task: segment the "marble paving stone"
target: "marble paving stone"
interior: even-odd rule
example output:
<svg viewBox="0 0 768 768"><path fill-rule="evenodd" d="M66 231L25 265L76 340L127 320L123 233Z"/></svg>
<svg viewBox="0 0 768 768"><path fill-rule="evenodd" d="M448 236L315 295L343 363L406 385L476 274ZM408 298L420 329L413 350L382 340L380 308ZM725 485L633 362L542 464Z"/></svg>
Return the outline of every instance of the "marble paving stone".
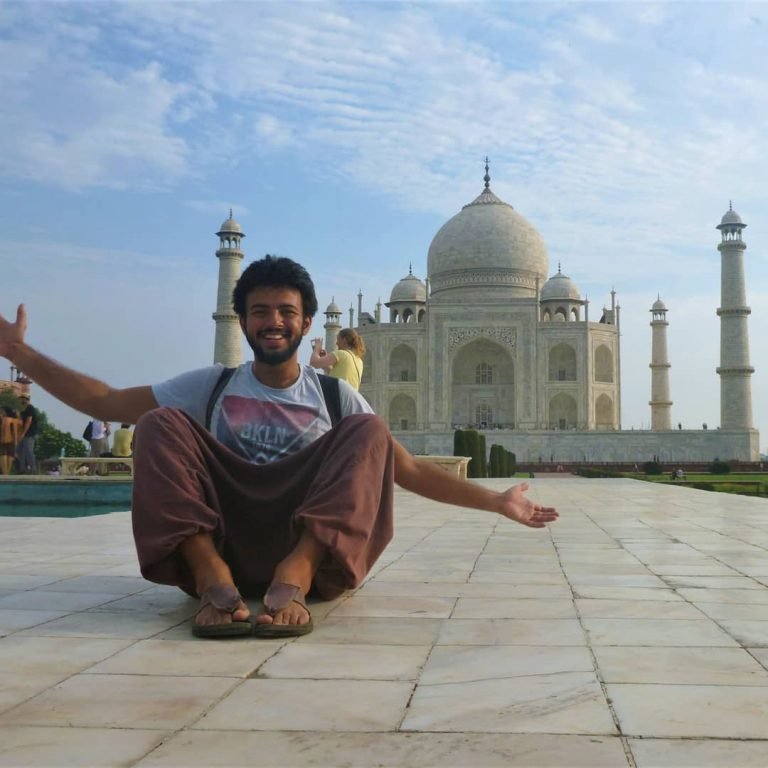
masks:
<svg viewBox="0 0 768 768"><path fill-rule="evenodd" d="M456 601L450 598L398 597L353 595L330 614L335 618L352 616L365 617L435 618L447 618L451 613Z"/></svg>
<svg viewBox="0 0 768 768"><path fill-rule="evenodd" d="M697 588L734 589L762 589L763 585L748 577L735 575L731 576L671 576L664 576L664 581L669 585L675 588Z"/></svg>
<svg viewBox="0 0 768 768"><path fill-rule="evenodd" d="M197 640L190 642L152 639L140 641L87 670L87 674L116 674L197 677L247 677L282 647L283 642L244 638L216 644L220 647L211 647L217 641L203 642Z"/></svg>
<svg viewBox="0 0 768 768"><path fill-rule="evenodd" d="M551 588L544 586L519 585L512 583L477 582L463 583L435 582L403 582L374 580L365 583L363 587L357 591L358 595L404 596L423 597L462 597L495 598L570 599L570 590L566 587ZM541 594L541 590L545 590L545 594Z"/></svg>
<svg viewBox="0 0 768 768"><path fill-rule="evenodd" d="M34 670L25 669L21 672L14 669L2 670L0 686L0 714L29 700L66 679L70 675L50 669Z"/></svg>
<svg viewBox="0 0 768 768"><path fill-rule="evenodd" d="M572 600L554 599L546 600L498 598L492 599L482 598L459 598L451 618L465 619L476 618L484 619L488 618L551 619L575 619L577 614Z"/></svg>
<svg viewBox="0 0 768 768"><path fill-rule="evenodd" d="M150 614L142 614L130 612L121 612L92 611L70 614L24 631L24 635L74 637L118 637L147 638L165 630L177 623L178 619L170 619ZM3 619L0 615L0 626Z"/></svg>
<svg viewBox="0 0 768 768"><path fill-rule="evenodd" d="M18 592L10 596L0 598L0 611L11 609L52 611L67 612L81 611L111 602L122 597L121 595L106 593L95 593L60 592L37 590Z"/></svg>
<svg viewBox="0 0 768 768"><path fill-rule="evenodd" d="M416 680L431 649L431 645L401 645L347 644L293 643L283 648L258 669L258 678L297 678L320 679L376 680Z"/></svg>
<svg viewBox="0 0 768 768"><path fill-rule="evenodd" d="M768 751L768 740L756 741L673 739L628 739L637 768L726 768L766 768Z"/></svg>
<svg viewBox="0 0 768 768"><path fill-rule="evenodd" d="M594 667L591 655L585 647L500 646L436 646L429 658L419 681L419 685L436 685L448 683L460 683L507 678L514 678L570 672L592 672Z"/></svg>
<svg viewBox="0 0 768 768"><path fill-rule="evenodd" d="M553 556L541 556L537 557L509 554L494 554L492 555L481 555L477 560L474 566L475 570L510 571L528 575L536 573L561 575L561 568L558 559Z"/></svg>
<svg viewBox="0 0 768 768"><path fill-rule="evenodd" d="M98 729L35 727L18 727L10 728L0 727L0 765L16 768L29 767L94 768L115 768L132 765L166 739L170 734L162 731L112 728Z"/></svg>
<svg viewBox="0 0 768 768"><path fill-rule="evenodd" d="M0 610L0 636L5 636L32 627L42 626L47 623L67 615L67 612L56 611L19 610L9 609L7 610Z"/></svg>
<svg viewBox="0 0 768 768"><path fill-rule="evenodd" d="M646 619L662 620L667 619L686 619L693 620L705 618L701 610L697 607L681 601L644 601L630 602L621 600L603 599L576 599L575 605L580 615L585 618Z"/></svg>
<svg viewBox="0 0 768 768"><path fill-rule="evenodd" d="M574 590L575 597L585 599L603 599L629 601L678 601L682 600L681 596L669 588L665 589L658 589L638 587L613 587L585 586Z"/></svg>
<svg viewBox="0 0 768 768"><path fill-rule="evenodd" d="M517 584L513 574L507 573L499 574L487 573L473 573L469 580L469 585L484 586L488 585L498 590L497 594L523 598L546 599L569 599L573 596L570 587L565 585ZM515 592L513 594L508 591L514 588Z"/></svg>
<svg viewBox="0 0 768 768"><path fill-rule="evenodd" d="M411 682L381 681L258 679L245 681L225 699L209 711L193 728L221 730L342 731L361 732L394 730L402 719L413 686Z"/></svg>
<svg viewBox="0 0 768 768"><path fill-rule="evenodd" d="M199 600L194 599L177 589L158 588L145 590L137 594L122 597L113 601L106 605L101 606L101 610L117 612L122 611L133 611L163 615L171 614L181 616L192 616L199 609Z"/></svg>
<svg viewBox="0 0 768 768"><path fill-rule="evenodd" d="M0 590L12 592L19 590L25 590L34 589L46 585L50 586L52 581L50 577L38 575L15 574L3 572L0 575Z"/></svg>
<svg viewBox="0 0 768 768"><path fill-rule="evenodd" d="M768 647L768 621L760 621L726 620L724 619L719 621L722 626L737 642L743 646L762 647Z"/></svg>
<svg viewBox="0 0 768 768"><path fill-rule="evenodd" d="M746 651L740 648L660 647L615 646L605 647L593 646L601 678L607 683L643 683L717 685L747 685L768 686L768 672Z"/></svg>
<svg viewBox="0 0 768 768"><path fill-rule="evenodd" d="M99 573L92 576L77 576L73 578L63 579L46 585L45 590L49 592L108 592L119 595L133 595L156 586L140 576L119 576L114 574L114 568L110 568L107 573ZM135 562L131 564L134 569L138 567Z"/></svg>
<svg viewBox="0 0 768 768"><path fill-rule="evenodd" d="M583 618L583 625L592 646L712 646L731 647L738 644L713 621L703 618L699 620L682 620L672 619L661 621L646 619Z"/></svg>
<svg viewBox="0 0 768 768"><path fill-rule="evenodd" d="M45 585L45 591L85 593L89 592L107 592L122 595L136 594L156 586L142 578L100 574L64 579Z"/></svg>
<svg viewBox="0 0 768 768"><path fill-rule="evenodd" d="M640 563L632 564L621 564L581 563L579 564L570 564L564 569L567 576L575 579L582 576L590 577L591 576L611 575L624 576L653 576L649 569Z"/></svg>
<svg viewBox="0 0 768 768"><path fill-rule="evenodd" d="M22 675L37 672L57 674L62 679L85 669L121 651L133 641L129 639L97 639L34 637L23 637L17 634L0 639L0 679L4 672L14 671Z"/></svg>
<svg viewBox="0 0 768 768"><path fill-rule="evenodd" d="M439 645L537 645L560 646L581 646L586 645L585 635L578 620L566 619L539 619L535 620L501 619L472 620L468 619L452 619L443 623L438 640Z"/></svg>
<svg viewBox="0 0 768 768"><path fill-rule="evenodd" d="M400 646L405 645L433 645L437 639L443 621L438 619L375 617L371 618L348 617L344 618L329 617L315 627L315 631L301 639L301 644L324 643L390 645Z"/></svg>
<svg viewBox="0 0 768 768"><path fill-rule="evenodd" d="M233 678L207 678L81 674L74 676L0 716L0 727L24 725L168 730L181 728L196 720L204 711L241 682Z"/></svg>
<svg viewBox="0 0 768 768"><path fill-rule="evenodd" d="M696 608L706 615L718 621L725 620L758 621L768 621L768 604L717 603L699 602Z"/></svg>
<svg viewBox="0 0 768 768"><path fill-rule="evenodd" d="M450 684L418 685L401 730L408 731L450 731L530 733L591 734L611 735L617 732L601 689L593 672L567 672L498 679L488 679Z"/></svg>
<svg viewBox="0 0 768 768"><path fill-rule="evenodd" d="M651 566L651 570L657 575L662 576L729 576L738 575L732 568L713 561L711 564L689 565L675 563Z"/></svg>
<svg viewBox="0 0 768 768"><path fill-rule="evenodd" d="M659 737L754 739L768 739L768 687L681 685L657 685L607 684L607 691L619 719L622 731L626 736Z"/></svg>
<svg viewBox="0 0 768 768"><path fill-rule="evenodd" d="M426 580L433 582L464 583L467 581L471 573L471 569L412 569L400 569L388 567L376 575L377 580L408 581L422 582Z"/></svg>
<svg viewBox="0 0 768 768"><path fill-rule="evenodd" d="M698 588L682 588L676 591L680 597L695 604L701 602L748 604L764 605L768 604L768 589L725 589L700 587Z"/></svg>
<svg viewBox="0 0 768 768"><path fill-rule="evenodd" d="M481 580L485 577L498 582L507 584L530 585L547 585L567 588L568 582L559 569L548 572L528 572L500 569L487 566L473 569L471 579L476 582Z"/></svg>
<svg viewBox="0 0 768 768"><path fill-rule="evenodd" d="M749 648L747 649L753 657L767 669L768 669L768 648Z"/></svg>
<svg viewBox="0 0 768 768"><path fill-rule="evenodd" d="M579 592L590 587L609 587L613 588L620 587L643 588L663 588L667 586L659 577L650 574L642 575L598 574L587 576L572 574L566 569L567 576L574 591Z"/></svg>
<svg viewBox="0 0 768 768"><path fill-rule="evenodd" d="M621 768L628 765L621 742L618 737L509 734L438 733L355 733L281 732L239 733L235 739L226 731L203 732L187 731L176 735L138 763L136 768L209 768L213 766L249 766L253 768L274 768L278 766L301 766L305 768L453 768L475 766L479 768Z"/></svg>

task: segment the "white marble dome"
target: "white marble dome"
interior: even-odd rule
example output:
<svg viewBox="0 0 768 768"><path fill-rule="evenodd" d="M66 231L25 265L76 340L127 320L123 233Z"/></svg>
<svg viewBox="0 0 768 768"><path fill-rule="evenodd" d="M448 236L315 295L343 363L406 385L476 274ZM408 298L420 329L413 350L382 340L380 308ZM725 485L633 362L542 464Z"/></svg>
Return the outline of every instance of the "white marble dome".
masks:
<svg viewBox="0 0 768 768"><path fill-rule="evenodd" d="M659 297L652 305L652 311L667 311L667 308L663 301Z"/></svg>
<svg viewBox="0 0 768 768"><path fill-rule="evenodd" d="M463 300L465 294L470 293L478 297L528 297L535 295L537 278L542 282L548 274L548 259L545 244L536 229L510 205L500 199L487 187L482 193L445 224L435 235L428 252L428 272L432 297L446 292L445 299L456 298L455 291L461 291Z"/></svg>
<svg viewBox="0 0 768 768"><path fill-rule="evenodd" d="M341 314L342 310L340 308L335 302L335 297L327 307L324 314Z"/></svg>
<svg viewBox="0 0 768 768"><path fill-rule="evenodd" d="M731 208L722 216L721 225L744 224L739 214Z"/></svg>
<svg viewBox="0 0 768 768"><path fill-rule="evenodd" d="M233 218L231 210L230 215L228 219L224 221L218 233L217 234L227 233L238 234L242 235L243 231L241 225Z"/></svg>
<svg viewBox="0 0 768 768"><path fill-rule="evenodd" d="M574 300L580 300L580 294L578 289L574 282L567 276L563 274L559 271L545 283L541 291L541 300L561 299Z"/></svg>
<svg viewBox="0 0 768 768"><path fill-rule="evenodd" d="M426 285L419 279L409 272L409 274L398 282L394 287L391 293L390 299L390 303L399 301L412 302L426 302Z"/></svg>

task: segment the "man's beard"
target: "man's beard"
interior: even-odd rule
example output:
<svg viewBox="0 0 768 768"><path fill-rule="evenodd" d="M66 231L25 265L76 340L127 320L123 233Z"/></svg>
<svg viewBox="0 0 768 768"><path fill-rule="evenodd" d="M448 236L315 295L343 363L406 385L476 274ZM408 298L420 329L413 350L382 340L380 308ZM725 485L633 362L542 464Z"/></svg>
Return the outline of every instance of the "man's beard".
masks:
<svg viewBox="0 0 768 768"><path fill-rule="evenodd" d="M282 351L277 351L273 352L264 350L257 342L257 337L252 337L246 334L246 339L254 354L257 361L264 364L272 366L276 366L286 362L292 357L300 345L303 337L299 335L292 341L289 340L288 346Z"/></svg>

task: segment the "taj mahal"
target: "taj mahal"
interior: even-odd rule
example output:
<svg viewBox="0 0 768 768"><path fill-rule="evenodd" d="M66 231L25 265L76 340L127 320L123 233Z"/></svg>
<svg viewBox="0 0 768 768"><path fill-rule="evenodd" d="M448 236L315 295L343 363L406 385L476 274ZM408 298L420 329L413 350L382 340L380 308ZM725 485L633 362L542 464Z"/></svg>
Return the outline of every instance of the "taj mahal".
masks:
<svg viewBox="0 0 768 768"><path fill-rule="evenodd" d="M743 264L745 223L731 206L717 226L721 239L720 364L721 423L718 429L673 430L667 349L667 307L659 297L650 308L651 355L649 405L651 413L650 430L621 430L621 308L612 289L610 305L590 314L590 304L560 267L551 271L544 239L522 215L492 192L487 161L482 192L439 228L428 249L425 281L410 272L391 289L389 300L366 311L359 293L357 312L349 310L349 323L364 339L367 349L360 391L404 446L416 454L452 454L454 429L471 427L487 431L486 442L499 444L516 454L518 461L608 462L741 460L759 460L759 434L753 427L747 307ZM219 268L214 361L230 366L241 363L241 332L231 305L232 288L241 271L243 230L231 214L217 233ZM344 313L334 301L325 309L325 345L333 350Z"/></svg>

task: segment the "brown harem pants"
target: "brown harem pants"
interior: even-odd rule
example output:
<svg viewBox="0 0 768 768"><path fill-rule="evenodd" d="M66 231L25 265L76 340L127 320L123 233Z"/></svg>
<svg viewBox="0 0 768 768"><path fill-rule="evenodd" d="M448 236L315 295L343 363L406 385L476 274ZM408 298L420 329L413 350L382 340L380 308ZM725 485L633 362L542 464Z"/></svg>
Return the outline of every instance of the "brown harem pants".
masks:
<svg viewBox="0 0 768 768"><path fill-rule="evenodd" d="M243 596L259 596L271 580L276 565L293 549L305 528L327 549L312 586L323 597L329 600L360 583L391 539L394 465L392 435L377 416L363 414L350 416L305 449L289 457L264 465L251 464L217 441L208 431L177 409L159 408L144 415L137 425L134 457L133 530L142 575L153 582L174 585L195 596L193 576L176 549L183 540L198 532L209 532Z"/></svg>

